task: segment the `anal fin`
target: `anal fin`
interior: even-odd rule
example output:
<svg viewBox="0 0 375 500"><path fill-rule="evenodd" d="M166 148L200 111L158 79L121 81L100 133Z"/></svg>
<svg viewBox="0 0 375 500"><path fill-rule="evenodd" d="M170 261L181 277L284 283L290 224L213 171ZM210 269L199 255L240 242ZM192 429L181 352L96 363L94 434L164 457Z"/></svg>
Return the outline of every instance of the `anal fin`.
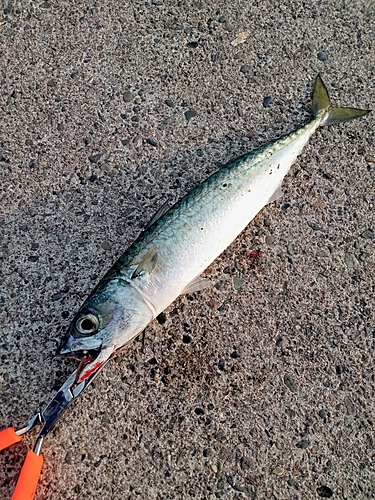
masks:
<svg viewBox="0 0 375 500"><path fill-rule="evenodd" d="M276 188L276 189L267 202L267 204L272 202L275 201L283 196L283 192L281 186L281 182Z"/></svg>
<svg viewBox="0 0 375 500"><path fill-rule="evenodd" d="M183 291L182 294L187 294L202 290L211 286L212 286L212 281L206 278L202 278L198 277L187 285Z"/></svg>

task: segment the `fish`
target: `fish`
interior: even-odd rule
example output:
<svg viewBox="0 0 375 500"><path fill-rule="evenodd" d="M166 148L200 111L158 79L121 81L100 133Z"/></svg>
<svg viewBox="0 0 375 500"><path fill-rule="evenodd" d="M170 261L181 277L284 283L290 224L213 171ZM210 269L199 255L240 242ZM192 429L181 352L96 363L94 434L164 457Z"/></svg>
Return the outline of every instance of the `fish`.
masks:
<svg viewBox="0 0 375 500"><path fill-rule="evenodd" d="M304 126L251 152L230 161L191 191L171 208L163 207L102 279L77 312L59 348L58 354L74 357L82 361L77 381L82 382L145 329L147 325L174 301L180 295L204 288L207 280L200 278L203 272L235 239L266 204L270 203L282 196L281 185L286 174L312 135L319 127L347 121L366 115L370 110L352 108L332 107L327 90L319 74L314 83L312 102L312 119Z"/></svg>

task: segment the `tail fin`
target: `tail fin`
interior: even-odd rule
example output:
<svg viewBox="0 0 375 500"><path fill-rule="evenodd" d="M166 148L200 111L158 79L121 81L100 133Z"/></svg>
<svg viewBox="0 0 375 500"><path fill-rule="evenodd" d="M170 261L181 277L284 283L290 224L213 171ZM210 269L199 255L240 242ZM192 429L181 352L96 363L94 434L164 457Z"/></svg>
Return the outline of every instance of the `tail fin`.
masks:
<svg viewBox="0 0 375 500"><path fill-rule="evenodd" d="M368 114L371 110L364 110L353 108L330 107L331 105L327 90L319 74L315 81L313 93L312 110L315 117L321 110L328 110L320 125L323 126L351 120Z"/></svg>

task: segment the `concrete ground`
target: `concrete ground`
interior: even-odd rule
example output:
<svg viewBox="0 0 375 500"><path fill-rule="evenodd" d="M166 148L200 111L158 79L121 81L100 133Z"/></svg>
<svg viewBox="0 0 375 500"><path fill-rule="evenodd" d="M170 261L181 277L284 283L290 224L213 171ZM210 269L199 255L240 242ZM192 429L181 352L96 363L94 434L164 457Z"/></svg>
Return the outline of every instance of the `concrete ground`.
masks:
<svg viewBox="0 0 375 500"><path fill-rule="evenodd" d="M0 427L19 426L43 406L77 364L55 356L57 345L85 297L163 203L176 201L228 160L303 125L308 120L312 83L320 72L336 105L374 108L375 86L374 3L366 0L351 2L254 1L130 0L126 2L104 1L2 1L0 40L1 117L0 122L0 308ZM178 299L133 344L117 357L69 410L45 443L45 461L36 500L210 499L375 499L374 340L375 153L374 114L360 120L319 129L285 179L283 198L267 206L205 274L216 286ZM0 499L10 499L27 449L33 445L36 432L0 454Z"/></svg>

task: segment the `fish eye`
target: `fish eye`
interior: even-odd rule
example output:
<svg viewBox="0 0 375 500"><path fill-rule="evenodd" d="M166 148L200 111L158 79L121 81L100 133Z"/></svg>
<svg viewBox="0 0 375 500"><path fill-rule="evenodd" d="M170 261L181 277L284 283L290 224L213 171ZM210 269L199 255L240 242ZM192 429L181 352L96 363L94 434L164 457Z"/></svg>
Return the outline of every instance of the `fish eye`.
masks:
<svg viewBox="0 0 375 500"><path fill-rule="evenodd" d="M91 314L87 314L85 315L80 317L76 322L76 328L78 332L84 335L87 335L93 333L97 331L99 325L99 321L97 317L95 315Z"/></svg>

